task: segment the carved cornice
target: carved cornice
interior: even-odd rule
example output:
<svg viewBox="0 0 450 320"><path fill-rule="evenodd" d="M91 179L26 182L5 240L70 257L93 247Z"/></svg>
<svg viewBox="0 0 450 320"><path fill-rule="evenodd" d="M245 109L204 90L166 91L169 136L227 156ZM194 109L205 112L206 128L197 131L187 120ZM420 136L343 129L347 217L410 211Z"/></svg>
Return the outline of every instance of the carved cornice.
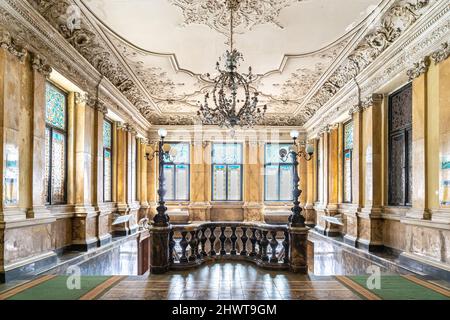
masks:
<svg viewBox="0 0 450 320"><path fill-rule="evenodd" d="M449 42L446 42L442 44L440 49L431 54L431 59L435 62L433 63L438 64L449 58L450 54L450 46Z"/></svg>
<svg viewBox="0 0 450 320"><path fill-rule="evenodd" d="M323 106L353 79L357 76L364 70L387 49L410 27L422 16L424 9L434 0L415 0L410 2L402 1L397 1L386 13L381 19L379 25L374 29L375 31L368 33L354 51L337 69L321 87L308 103L313 110L317 111Z"/></svg>
<svg viewBox="0 0 450 320"><path fill-rule="evenodd" d="M407 71L411 66L411 61L418 60L425 56L430 55L440 47L443 42L448 43L450 27L450 7L447 3L439 1L430 1L434 4L422 19L408 30L395 45L391 46L385 50L381 56L371 63L372 64L360 73L357 78L363 93L378 92L389 93L389 91L383 91L392 80L401 76L407 80L405 75ZM310 137L315 137L325 118L331 113L337 111L336 116L340 116L346 113L351 114L357 110L358 98L356 87L353 83L349 83L334 96L306 123L305 127Z"/></svg>
<svg viewBox="0 0 450 320"><path fill-rule="evenodd" d="M127 132L131 133L132 135L136 135L137 133L137 132L131 124L127 123L125 123L117 122L117 129Z"/></svg>
<svg viewBox="0 0 450 320"><path fill-rule="evenodd" d="M426 56L418 62L413 64L413 67L407 71L407 74L410 81L411 81L419 77L427 72L431 64L430 57Z"/></svg>

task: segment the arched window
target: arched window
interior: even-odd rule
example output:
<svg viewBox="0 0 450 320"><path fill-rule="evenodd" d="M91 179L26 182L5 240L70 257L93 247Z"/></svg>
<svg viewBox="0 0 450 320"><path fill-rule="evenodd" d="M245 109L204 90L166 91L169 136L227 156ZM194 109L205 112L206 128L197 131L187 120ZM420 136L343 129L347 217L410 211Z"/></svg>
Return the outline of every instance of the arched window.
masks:
<svg viewBox="0 0 450 320"><path fill-rule="evenodd" d="M61 204L66 203L66 194L67 150L67 94L51 83L46 83L46 97L45 120L46 124L45 135L45 150L46 154L45 159L45 191L46 203L51 205L56 204Z"/></svg>

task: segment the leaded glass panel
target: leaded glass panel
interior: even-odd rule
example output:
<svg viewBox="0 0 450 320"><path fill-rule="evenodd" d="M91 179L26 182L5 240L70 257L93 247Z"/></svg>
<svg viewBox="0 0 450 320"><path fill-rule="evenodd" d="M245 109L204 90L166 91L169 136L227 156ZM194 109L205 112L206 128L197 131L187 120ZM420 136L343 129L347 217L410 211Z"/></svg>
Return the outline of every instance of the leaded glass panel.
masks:
<svg viewBox="0 0 450 320"><path fill-rule="evenodd" d="M239 165L229 165L228 168L228 200L231 201L237 201L241 200L241 166Z"/></svg>
<svg viewBox="0 0 450 320"><path fill-rule="evenodd" d="M348 123L347 123L344 128L344 148L345 150L349 150L353 149L353 123L352 121Z"/></svg>
<svg viewBox="0 0 450 320"><path fill-rule="evenodd" d="M104 148L111 149L112 147L112 124L108 121L104 121L103 124L103 142Z"/></svg>
<svg viewBox="0 0 450 320"><path fill-rule="evenodd" d="M110 150L105 149L104 152L104 202L111 202L112 200L112 155Z"/></svg>
<svg viewBox="0 0 450 320"><path fill-rule="evenodd" d="M67 99L66 95L54 86L50 84L47 84L46 89L46 122L51 125L60 129L65 130L66 126L66 99Z"/></svg>
<svg viewBox="0 0 450 320"><path fill-rule="evenodd" d="M52 164L51 162L52 170L51 178L52 192L52 203L63 203L65 200L65 180L66 168L65 157L66 149L65 151L66 140L65 136L59 132L53 131L52 140Z"/></svg>
<svg viewBox="0 0 450 320"><path fill-rule="evenodd" d="M227 169L226 165L214 165L213 168L213 200L218 201L223 201L227 200L227 183L226 185L227 177Z"/></svg>
<svg viewBox="0 0 450 320"><path fill-rule="evenodd" d="M212 159L213 163L222 164L242 164L242 144L213 144Z"/></svg>

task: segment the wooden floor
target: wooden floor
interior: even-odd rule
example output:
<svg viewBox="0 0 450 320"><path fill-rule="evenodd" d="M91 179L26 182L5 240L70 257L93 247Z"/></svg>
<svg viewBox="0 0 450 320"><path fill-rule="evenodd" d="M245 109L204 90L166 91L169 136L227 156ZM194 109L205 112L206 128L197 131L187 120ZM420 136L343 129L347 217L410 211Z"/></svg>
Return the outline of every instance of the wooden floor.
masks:
<svg viewBox="0 0 450 320"><path fill-rule="evenodd" d="M262 270L251 264L243 263L217 263L210 265L206 265L196 269L183 272L172 272L165 275L155 275L138 277L132 276L125 279L102 295L99 299L110 300L119 299L134 300L210 300L214 299L231 300L285 300L289 299L314 300L318 299L323 300L359 300L360 298L333 277L320 277L299 275L286 272Z"/></svg>

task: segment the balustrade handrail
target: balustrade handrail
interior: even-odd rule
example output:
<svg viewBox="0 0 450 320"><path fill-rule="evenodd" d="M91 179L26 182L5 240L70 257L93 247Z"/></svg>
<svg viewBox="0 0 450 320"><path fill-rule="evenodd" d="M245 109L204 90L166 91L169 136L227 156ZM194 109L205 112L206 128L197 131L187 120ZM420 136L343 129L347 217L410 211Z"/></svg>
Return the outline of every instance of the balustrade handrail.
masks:
<svg viewBox="0 0 450 320"><path fill-rule="evenodd" d="M290 237L288 225L270 225L261 223L249 222L236 222L220 221L218 222L205 222L180 225L172 225L169 238L169 261L171 268L183 268L191 266L195 266L211 260L224 259L247 260L266 268L289 269L289 237Z"/></svg>

